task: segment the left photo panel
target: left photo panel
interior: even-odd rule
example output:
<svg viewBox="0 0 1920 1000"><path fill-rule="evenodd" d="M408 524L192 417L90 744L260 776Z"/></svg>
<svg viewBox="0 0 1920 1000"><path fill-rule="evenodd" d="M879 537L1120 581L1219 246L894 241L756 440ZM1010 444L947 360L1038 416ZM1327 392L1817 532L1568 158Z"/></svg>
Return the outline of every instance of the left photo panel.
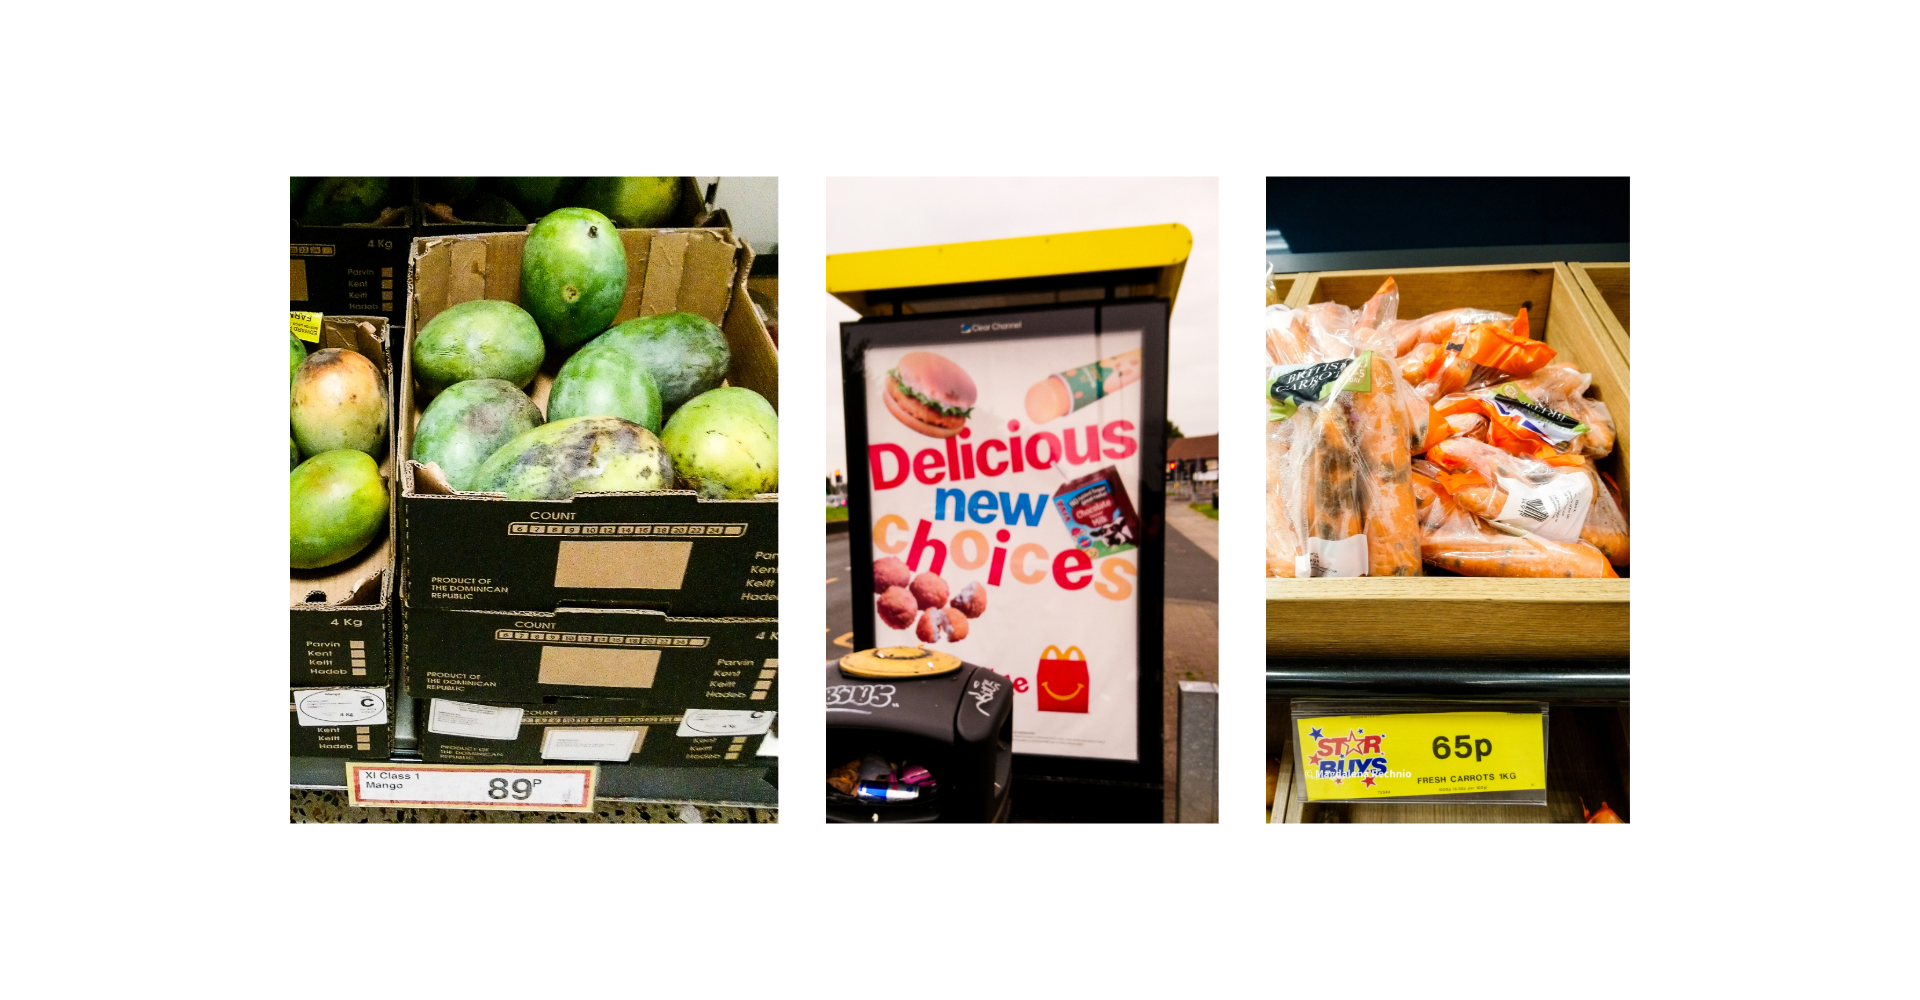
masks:
<svg viewBox="0 0 1920 1000"><path fill-rule="evenodd" d="M290 822L778 822L778 507L779 499L778 180L771 177L290 177Z"/></svg>

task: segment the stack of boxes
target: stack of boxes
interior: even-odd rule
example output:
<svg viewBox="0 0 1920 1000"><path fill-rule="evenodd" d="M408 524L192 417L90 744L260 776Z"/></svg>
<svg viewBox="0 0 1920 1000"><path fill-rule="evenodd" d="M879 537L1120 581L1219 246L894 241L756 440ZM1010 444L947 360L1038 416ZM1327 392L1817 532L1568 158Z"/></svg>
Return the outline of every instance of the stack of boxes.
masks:
<svg viewBox="0 0 1920 1000"><path fill-rule="evenodd" d="M480 764L606 763L675 767L770 768L769 744L778 703L778 500L773 494L744 500L704 500L689 492L581 495L558 501L522 501L450 491L431 468L403 460L398 471L403 547L401 646L407 692L419 703L419 751L429 763ZM732 350L728 384L754 389L778 409L778 355L744 288L753 252L725 229L619 230L628 261L628 292L615 321L673 311L697 312L722 327ZM523 231L421 238L412 247L407 336L452 305L481 298L518 302ZM404 456L426 401L415 396L410 351L402 367L399 448ZM558 358L551 358L527 391L544 412Z"/></svg>
<svg viewBox="0 0 1920 1000"><path fill-rule="evenodd" d="M393 747L391 644L392 606L398 562L394 525L394 471L397 454L391 427L379 466L389 482L388 526L356 556L321 569L290 571L291 638L290 693L290 742L292 756L387 760ZM386 377L390 399L394 393L394 372L389 349L391 328L383 317L327 316L320 321L317 339L307 345L310 352L330 348L352 349L371 359Z"/></svg>

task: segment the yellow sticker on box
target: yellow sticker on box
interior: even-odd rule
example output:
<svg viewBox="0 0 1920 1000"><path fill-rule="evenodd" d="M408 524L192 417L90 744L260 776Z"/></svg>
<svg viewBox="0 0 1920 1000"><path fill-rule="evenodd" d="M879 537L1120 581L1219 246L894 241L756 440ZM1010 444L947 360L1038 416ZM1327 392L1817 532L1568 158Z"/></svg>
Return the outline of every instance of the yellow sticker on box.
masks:
<svg viewBox="0 0 1920 1000"><path fill-rule="evenodd" d="M1295 720L1307 800L1342 800L1535 790L1546 788L1544 716L1537 712L1456 712L1301 718Z"/></svg>
<svg viewBox="0 0 1920 1000"><path fill-rule="evenodd" d="M319 343L323 314L318 312L309 312L291 311L291 334L308 343Z"/></svg>

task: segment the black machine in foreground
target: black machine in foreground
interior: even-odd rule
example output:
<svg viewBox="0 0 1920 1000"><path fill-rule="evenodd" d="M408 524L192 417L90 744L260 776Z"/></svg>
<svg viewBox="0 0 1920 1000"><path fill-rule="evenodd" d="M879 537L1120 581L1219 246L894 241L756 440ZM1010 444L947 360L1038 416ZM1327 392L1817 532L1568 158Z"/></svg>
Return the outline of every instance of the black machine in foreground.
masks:
<svg viewBox="0 0 1920 1000"><path fill-rule="evenodd" d="M1012 690L1009 678L941 652L913 647L889 647L852 653L827 667L826 689L828 784L827 818L831 822L994 822L1006 819L1012 759Z"/></svg>

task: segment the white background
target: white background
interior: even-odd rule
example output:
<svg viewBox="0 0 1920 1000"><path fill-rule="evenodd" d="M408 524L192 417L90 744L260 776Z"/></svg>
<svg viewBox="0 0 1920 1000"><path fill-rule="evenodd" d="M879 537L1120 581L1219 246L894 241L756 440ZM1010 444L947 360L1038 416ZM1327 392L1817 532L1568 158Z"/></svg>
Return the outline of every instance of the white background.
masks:
<svg viewBox="0 0 1920 1000"><path fill-rule="evenodd" d="M7 462L9 658L10 985L25 995L337 996L351 990L491 997L618 981L656 992L729 991L808 997L845 990L876 963L910 966L932 996L1369 992L1380 995L1862 994L1886 988L1911 935L1913 793L1907 787L1912 680L1911 378L1897 362L1914 307L1910 17L1882 4L1779 9L1660 5L875 4L698 7L468 5L436 10L344 2L321 8L25 7L9 22L6 282L16 448ZM1222 547L1221 825L1205 827L827 830L807 772L822 756L819 715L794 696L783 730L789 803L778 826L722 830L664 827L289 828L284 819L280 467L283 174L627 174L780 175L784 306L821 287L826 175L1219 176L1222 356L1258 343L1264 176L1271 173L1632 174L1639 336L1635 522L1637 786L1631 827L1267 827L1259 824L1262 743L1257 366L1221 368L1224 531L1250 541ZM818 506L782 512L790 663L810 662L821 608ZM798 394L824 383L823 349L786 351L783 472L807 496L823 475L824 418ZM1749 381L1813 357L1874 373L1833 399ZM157 681L194 691L190 724L159 726L146 714ZM333 908L288 872L356 869ZM1887 502L1865 518L1818 500L1866 482ZM1707 464L1749 487L1691 494ZM73 740L75 724L119 739Z"/></svg>

